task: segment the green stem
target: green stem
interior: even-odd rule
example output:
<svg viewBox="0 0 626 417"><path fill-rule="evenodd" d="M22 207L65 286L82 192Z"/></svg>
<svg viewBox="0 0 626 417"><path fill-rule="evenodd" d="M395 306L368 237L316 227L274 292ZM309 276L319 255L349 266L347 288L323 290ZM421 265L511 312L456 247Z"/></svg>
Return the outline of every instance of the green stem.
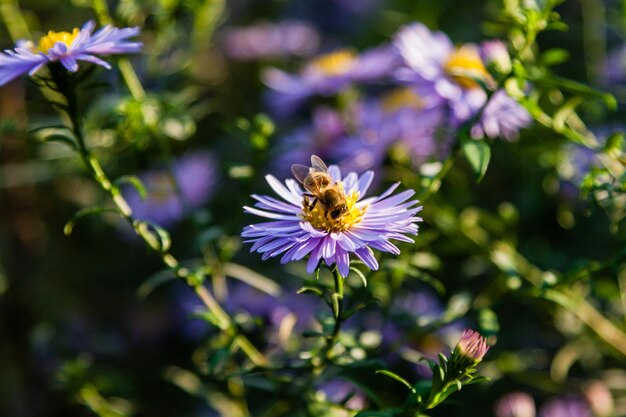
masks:
<svg viewBox="0 0 626 417"><path fill-rule="evenodd" d="M132 209L117 188L110 181L99 162L93 155L86 145L82 130L80 126L80 113L73 79L69 78L60 66L50 64L50 69L52 77L60 91L67 100L67 115L78 146L78 152L87 170L92 177L110 197L121 215L133 228L138 235L160 256L162 261L172 272L178 278L186 280L189 278L189 273L169 251L163 248L160 243L144 224L133 217ZM198 282L192 286L198 296L218 321L218 327L223 331L234 336L235 342L256 366L267 366L267 360L245 336L237 333L236 326L232 320L202 283Z"/></svg>
<svg viewBox="0 0 626 417"><path fill-rule="evenodd" d="M335 322L333 327L333 331L327 341L326 347L324 350L324 354L323 363L325 363L332 358L332 351L338 340L343 319L342 315L343 311L344 285L344 277L339 272L337 267L335 266L332 271L334 280L334 292L331 296L331 305Z"/></svg>

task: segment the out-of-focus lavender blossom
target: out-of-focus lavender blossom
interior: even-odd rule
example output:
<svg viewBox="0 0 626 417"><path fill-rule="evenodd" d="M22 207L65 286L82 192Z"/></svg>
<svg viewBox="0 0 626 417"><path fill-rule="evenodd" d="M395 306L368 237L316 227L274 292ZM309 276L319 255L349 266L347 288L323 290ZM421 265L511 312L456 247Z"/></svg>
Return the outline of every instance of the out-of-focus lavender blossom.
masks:
<svg viewBox="0 0 626 417"><path fill-rule="evenodd" d="M483 137L496 138L503 138L510 141L514 141L518 138L520 129L530 126L532 119L527 110L518 103L503 90L499 90L490 98L481 115L478 123L473 126L470 131L472 138L478 139Z"/></svg>
<svg viewBox="0 0 626 417"><path fill-rule="evenodd" d="M172 225L182 219L189 211L202 205L209 197L217 181L217 175L216 164L212 155L207 152L200 151L186 155L174 162L171 171L164 168L154 169L139 176L148 192L144 200L135 188L129 187L124 188L123 194L133 211L135 217L142 220L148 220L165 227Z"/></svg>
<svg viewBox="0 0 626 417"><path fill-rule="evenodd" d="M360 176L352 171L343 178L338 166L329 166L330 178L345 190L347 211L340 217L332 219L318 200L315 204L305 204L304 189L293 179L287 179L284 185L271 175L265 177L272 188L284 201L269 196L251 195L257 202L254 207L244 207L245 212L272 220L272 221L246 226L242 233L246 243L252 243L251 251L262 253L265 260L282 254L281 263L300 260L308 255L307 272L312 274L322 261L329 267L335 265L342 276L347 276L350 268L350 254L354 255L372 270L378 270L378 263L371 249L397 254L401 251L390 240L414 242L407 234L416 235L418 231L417 223L423 220L415 215L423 208L414 200L409 200L415 192L410 190L391 196L399 184L395 184L380 196L364 198L374 177L373 172L369 171Z"/></svg>
<svg viewBox="0 0 626 417"><path fill-rule="evenodd" d="M375 8L380 2L380 0L333 0L337 5L345 10L354 14L362 14L367 13L375 9Z"/></svg>
<svg viewBox="0 0 626 417"><path fill-rule="evenodd" d="M291 164L307 164L310 160L310 156L314 154L325 160L336 161L340 159L341 150L345 147L343 140L346 135L346 128L340 114L329 107L321 106L314 109L312 119L312 125L298 128L293 132L280 138L276 147L276 156L273 160L271 172L280 177L291 175Z"/></svg>
<svg viewBox="0 0 626 417"><path fill-rule="evenodd" d="M50 31L35 44L31 41L22 40L18 41L15 49L0 52L0 86L27 72L32 76L47 64L59 61L68 71L75 72L79 69L78 61L87 61L111 69L110 65L98 57L115 54L135 53L140 51L143 43L127 41L140 33L138 27L120 29L108 25L93 33L95 26L94 21L88 21L80 30L76 28L71 32L58 32Z"/></svg>
<svg viewBox="0 0 626 417"><path fill-rule="evenodd" d="M315 313L319 307L318 300L314 298L300 295L294 295L296 291L287 289L284 292L285 296L281 297L277 297L270 295L248 285L244 284L235 283L229 286L229 293L224 307L229 311L235 313L244 311L255 317L264 318L267 322L269 326L275 330L279 328L287 316L290 315L294 318L293 328L297 330L301 331L312 326L315 320Z"/></svg>
<svg viewBox="0 0 626 417"><path fill-rule="evenodd" d="M358 55L351 50L341 49L322 55L308 62L299 74L293 75L275 68L268 68L263 75L263 80L270 89L268 96L268 103L271 111L280 116L286 115L296 110L309 98L315 95L324 96L330 96L335 95L354 83L365 83L380 80L389 76L399 63L399 57L393 48L385 45Z"/></svg>
<svg viewBox="0 0 626 417"><path fill-rule="evenodd" d="M233 59L246 60L268 59L289 56L309 57L318 51L320 40L319 35L314 27L305 22L294 20L287 20L276 24L268 23L259 23L247 27L231 28L225 31L222 37L222 43L225 53Z"/></svg>
<svg viewBox="0 0 626 417"><path fill-rule="evenodd" d="M471 135L475 138L487 137L491 138L502 137L510 141L517 138L520 129L529 126L531 119L529 113L503 90L497 91L487 104L488 95L483 87L494 89L495 83L485 65L491 65L496 70L503 73L510 71L511 63L505 44L496 40L487 41L480 46L467 43L456 48L444 33L431 31L424 25L418 23L400 28L394 43L406 64L395 73L399 81L411 83L424 98L432 101L443 100L451 110L451 125L456 126L474 117L482 110L479 121L472 128Z"/></svg>
<svg viewBox="0 0 626 417"><path fill-rule="evenodd" d="M509 393L500 398L494 405L494 412L497 417L535 417L536 413L536 407L533 398L528 394L521 391Z"/></svg>
<svg viewBox="0 0 626 417"><path fill-rule="evenodd" d="M325 382L318 387L318 389L323 395L326 400L333 403L338 403L344 401L349 398L345 403L345 407L353 411L362 410L367 407L368 403L366 395L362 391L346 380L340 379L332 379Z"/></svg>
<svg viewBox="0 0 626 417"><path fill-rule="evenodd" d="M608 84L623 84L626 79L626 43L618 48L609 53L606 60L604 81Z"/></svg>
<svg viewBox="0 0 626 417"><path fill-rule="evenodd" d="M397 76L401 81L413 83L422 96L429 98L439 97L447 102L456 121L466 121L480 109L487 99L487 95L476 80L486 83L491 82L491 78L485 67L481 57L479 46L472 44L466 44L456 48L443 32L432 32L420 22L399 29L394 43L404 61L405 66L397 71Z"/></svg>
<svg viewBox="0 0 626 417"><path fill-rule="evenodd" d="M356 171L374 168L381 164L390 146L395 145L400 145L410 154L414 164L420 164L433 156L443 156L447 147L446 142L443 137L439 137L440 127L443 120L443 108L439 106L428 106L412 88L397 88L384 95L380 99L367 101L358 107L355 118L358 128L352 138L352 142L346 142L345 155L351 160L349 165L341 164Z"/></svg>
<svg viewBox="0 0 626 417"><path fill-rule="evenodd" d="M439 301L432 293L424 291L414 291L407 295L404 295L394 298L391 310L392 314L399 315L408 315L417 319L420 325L426 325L438 319L444 311L443 307Z"/></svg>
<svg viewBox="0 0 626 417"><path fill-rule="evenodd" d="M557 397L550 400L543 404L538 415L540 417L592 417L592 414L587 404L583 399L576 397Z"/></svg>
<svg viewBox="0 0 626 417"><path fill-rule="evenodd" d="M320 310L320 300L311 296L297 295L295 289L285 288L281 295L271 295L246 284L234 280L227 283L227 295L223 303L223 307L229 314L234 315L244 314L263 321L262 329L266 334L266 340L271 340L273 345L278 346L282 343L286 345L286 339L292 336L292 332L301 332L314 326L316 318L316 312ZM189 339L198 339L207 335L210 328L207 324L199 320L189 319L189 316L206 310L206 308L190 290L184 288L185 292L175 294L177 307L175 311L181 324L179 327ZM184 313L181 318L180 312Z"/></svg>

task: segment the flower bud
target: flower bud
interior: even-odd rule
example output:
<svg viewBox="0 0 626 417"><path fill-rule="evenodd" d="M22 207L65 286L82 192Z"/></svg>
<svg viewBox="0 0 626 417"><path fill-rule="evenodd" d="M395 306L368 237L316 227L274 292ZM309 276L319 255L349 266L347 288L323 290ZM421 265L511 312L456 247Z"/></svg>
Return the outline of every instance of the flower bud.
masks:
<svg viewBox="0 0 626 417"><path fill-rule="evenodd" d="M486 338L485 338L475 331L467 328L463 333L460 340L455 349L454 353L465 357L471 359L476 363L481 361L489 349Z"/></svg>

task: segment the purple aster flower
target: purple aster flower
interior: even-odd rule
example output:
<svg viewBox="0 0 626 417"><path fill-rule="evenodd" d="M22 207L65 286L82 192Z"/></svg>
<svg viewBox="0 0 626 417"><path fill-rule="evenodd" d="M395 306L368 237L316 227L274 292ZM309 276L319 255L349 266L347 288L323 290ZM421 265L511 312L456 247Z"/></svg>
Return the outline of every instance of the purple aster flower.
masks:
<svg viewBox="0 0 626 417"><path fill-rule="evenodd" d="M534 400L530 395L524 392L519 391L509 393L500 398L494 405L494 412L497 417L535 417L536 411Z"/></svg>
<svg viewBox="0 0 626 417"><path fill-rule="evenodd" d="M265 177L272 188L285 202L272 197L256 195L251 196L257 200L256 207L244 207L245 212L274 220L269 222L250 225L244 228L242 235L248 243L253 243L251 250L261 253L264 260L282 254L281 263L300 260L308 255L307 272L312 273L322 260L329 266L336 265L341 275L347 276L350 268L350 254L354 254L372 270L378 269L378 263L371 249L400 254L399 250L390 240L413 242L406 234L416 235L418 231L417 223L423 220L415 215L423 208L414 206L419 202L408 199L414 194L414 190L407 190L394 196L390 196L400 183L395 184L380 196L363 199L375 175L370 170L360 176L353 172L343 177L337 166L330 166L327 172L331 181L345 196L345 211L338 216L331 213L317 197L312 205L301 186L293 179L287 179L284 185L271 175Z"/></svg>
<svg viewBox="0 0 626 417"><path fill-rule="evenodd" d="M321 55L308 63L298 75L292 75L275 68L270 68L265 71L263 78L265 82L271 90L269 94L269 103L273 111L280 115L288 114L297 108L310 97L315 95L328 96L335 95L349 86L353 83L362 82L370 82L382 79L390 75L398 64L399 58L396 52L388 46L382 46L359 55L347 49L340 49L333 52Z"/></svg>
<svg viewBox="0 0 626 417"><path fill-rule="evenodd" d="M76 28L71 32L58 32L50 31L35 44L31 41L18 41L15 49L0 52L0 85L4 85L15 78L27 72L32 76L46 64L59 61L68 71L75 72L79 69L77 61L87 61L111 69L110 65L98 57L104 55L134 53L140 51L143 43L130 41L126 39L139 35L139 27L119 29L108 25L93 33L95 26L94 21L88 21L80 30Z"/></svg>
<svg viewBox="0 0 626 417"><path fill-rule="evenodd" d="M187 214L189 210L201 206L210 195L216 183L216 165L212 156L206 152L196 152L185 156L174 162L171 172L164 168L152 170L140 176L148 194L144 200L134 188L128 187L123 190L123 194L138 219L149 220L163 226L169 226L175 223Z"/></svg>
<svg viewBox="0 0 626 417"><path fill-rule="evenodd" d="M396 74L399 80L414 83L422 96L434 99L439 98L447 102L452 112L454 119L461 122L469 119L482 107L487 99L487 95L476 79L489 84L492 80L484 65L478 45L466 44L456 48L443 32L431 32L424 24L416 23L400 29L394 43L404 61L405 67L399 69Z"/></svg>
<svg viewBox="0 0 626 417"><path fill-rule="evenodd" d="M543 404L539 412L539 417L592 417L592 414L587 404L583 399L575 397L558 397L550 400Z"/></svg>
<svg viewBox="0 0 626 417"><path fill-rule="evenodd" d="M527 110L511 97L503 90L499 90L490 98L481 115L478 123L473 126L470 131L472 138L477 139L487 137L494 139L499 137L510 141L514 141L518 138L520 130L530 125L533 120Z"/></svg>
<svg viewBox="0 0 626 417"><path fill-rule="evenodd" d="M251 60L289 56L295 56L308 57L317 52L320 40L319 35L313 26L304 22L293 20L288 20L277 24L261 23L241 28L232 28L227 30L222 37L222 43L226 54L235 59L242 60Z"/></svg>

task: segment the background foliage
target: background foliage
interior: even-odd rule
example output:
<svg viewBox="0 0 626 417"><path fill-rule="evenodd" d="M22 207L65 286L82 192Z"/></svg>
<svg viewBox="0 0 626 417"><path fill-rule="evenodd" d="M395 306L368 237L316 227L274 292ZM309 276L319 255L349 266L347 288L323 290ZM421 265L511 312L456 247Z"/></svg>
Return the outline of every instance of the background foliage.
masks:
<svg viewBox="0 0 626 417"><path fill-rule="evenodd" d="M240 208L250 203L250 194L268 191L263 176L291 165L282 161L281 139L312 119L306 111L286 120L273 117L261 75L268 65L295 71L319 52L345 46L361 51L388 41L403 24L419 21L447 33L454 42L477 42L490 38L531 41L512 77L534 85L524 102L536 121L515 141L489 140L491 157L484 178L477 183L471 158L454 152L437 177L393 152L386 156L377 189L397 179L422 197L424 223L415 245L403 245L400 258L387 257L380 271L370 274L365 289L356 274L349 277L349 295L353 300L377 298L348 323L341 343L364 361L314 382L308 412L314 415L351 415L327 403L340 403L348 380L372 399L377 394L393 405L405 400L397 382L375 373L370 356L413 382L428 377L419 355L450 351L464 326L479 329L494 344L479 371L492 381L464 388L431 415L493 416L493 403L505 393L522 390L531 394L538 405L560 396L582 397L598 379L611 394L611 410L597 415L626 416L626 287L622 140L626 71L623 61L626 9L615 1L577 0L562 2L382 0L198 1L20 1L0 0L0 47L11 48L16 38L79 26L90 18L120 26L142 26L143 55L120 59L114 72L95 70L93 93L83 94L86 138L112 179L136 173L149 186L152 174L165 165L180 179L182 195L205 196L181 209L155 205L159 223L170 230L174 253L186 267L204 266L208 285L252 341L266 351L297 355L310 349L311 340L298 336L312 328L321 304L295 290L313 280L299 263L282 266L275 260L264 262L241 245L240 231L251 220ZM165 274L160 260L116 216L88 217L78 223L69 237L62 232L78 210L110 203L70 149L35 129L59 124L60 119L33 84L21 80L0 88L0 414L10 416L200 416L291 415L304 409L285 387L296 374L285 368L269 377L270 384L254 373L242 379L236 372L242 355L230 352L186 284ZM239 27L296 20L307 24L307 47L295 54L252 58L236 53L227 39ZM286 321L274 311L282 305L299 318L289 339ZM583 149L581 142L599 149L598 153ZM200 154L198 166L188 160ZM320 282L331 283L330 273Z"/></svg>

